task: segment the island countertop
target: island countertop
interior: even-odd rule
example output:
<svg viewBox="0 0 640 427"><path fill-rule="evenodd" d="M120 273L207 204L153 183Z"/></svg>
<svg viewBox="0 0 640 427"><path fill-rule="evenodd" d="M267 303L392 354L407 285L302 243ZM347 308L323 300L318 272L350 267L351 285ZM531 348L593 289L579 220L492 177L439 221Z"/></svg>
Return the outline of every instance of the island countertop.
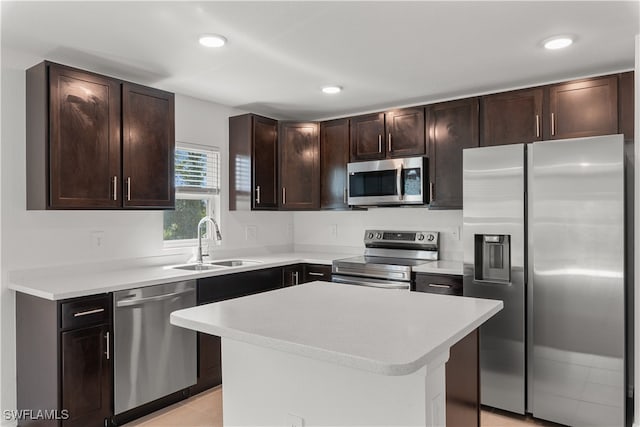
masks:
<svg viewBox="0 0 640 427"><path fill-rule="evenodd" d="M175 325L234 340L383 375L406 375L415 372L465 336L503 308L502 301L373 288L324 282L312 282L306 284L171 312L170 322Z"/></svg>

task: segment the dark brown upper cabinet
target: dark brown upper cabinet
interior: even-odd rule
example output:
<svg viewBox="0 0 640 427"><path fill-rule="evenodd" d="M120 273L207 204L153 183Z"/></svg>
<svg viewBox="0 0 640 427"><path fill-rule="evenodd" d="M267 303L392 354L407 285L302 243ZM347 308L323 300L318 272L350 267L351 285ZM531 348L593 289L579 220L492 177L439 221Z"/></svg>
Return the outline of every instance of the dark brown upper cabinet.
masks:
<svg viewBox="0 0 640 427"><path fill-rule="evenodd" d="M123 154L122 158L123 172L124 198L123 203L125 208L156 207L172 208L175 204L174 153L175 144L174 115L174 94L151 88L123 82Z"/></svg>
<svg viewBox="0 0 640 427"><path fill-rule="evenodd" d="M229 210L235 210L273 210L278 208L278 163L278 124L276 120L252 114L229 117L229 172L230 176L229 195Z"/></svg>
<svg viewBox="0 0 640 427"><path fill-rule="evenodd" d="M535 88L482 96L481 101L481 117L482 115L480 142L480 146L490 146L530 142L542 140L543 108L543 88Z"/></svg>
<svg viewBox="0 0 640 427"><path fill-rule="evenodd" d="M127 83L113 78L45 61L27 70L26 84L27 124L26 128L27 180L27 209L67 209L174 208L174 94Z"/></svg>
<svg viewBox="0 0 640 427"><path fill-rule="evenodd" d="M398 157L421 156L425 154L425 116L423 107L416 107L390 111L385 113L386 129L386 141L387 157Z"/></svg>
<svg viewBox="0 0 640 427"><path fill-rule="evenodd" d="M617 90L618 76L614 75L595 78L591 78L553 85L549 87L548 108L549 118L548 123L544 125L545 139L560 139L614 134L618 133L618 107Z"/></svg>
<svg viewBox="0 0 640 427"><path fill-rule="evenodd" d="M435 104L426 107L429 154L430 186L430 207L442 209L462 209L462 149L479 146L478 124L479 118L479 105L477 97Z"/></svg>
<svg viewBox="0 0 640 427"><path fill-rule="evenodd" d="M374 160L385 158L384 142L385 130L384 113L374 113L350 118L351 126L350 132L351 136L350 140L351 150L351 161Z"/></svg>
<svg viewBox="0 0 640 427"><path fill-rule="evenodd" d="M375 160L380 159L398 157L417 156L425 154L425 140L424 107L413 107L381 113L370 114L351 118L351 161Z"/></svg>
<svg viewBox="0 0 640 427"><path fill-rule="evenodd" d="M279 206L283 209L318 209L320 205L320 162L319 155L320 143L317 123L280 122L278 134L280 186L281 190Z"/></svg>
<svg viewBox="0 0 640 427"><path fill-rule="evenodd" d="M634 141L634 71L620 74L619 85L619 133L623 133L626 141Z"/></svg>
<svg viewBox="0 0 640 427"><path fill-rule="evenodd" d="M321 189L320 204L321 209L348 209L347 196L347 165L349 161L349 134L350 126L349 119L340 119L320 123L320 171L321 173L320 184Z"/></svg>

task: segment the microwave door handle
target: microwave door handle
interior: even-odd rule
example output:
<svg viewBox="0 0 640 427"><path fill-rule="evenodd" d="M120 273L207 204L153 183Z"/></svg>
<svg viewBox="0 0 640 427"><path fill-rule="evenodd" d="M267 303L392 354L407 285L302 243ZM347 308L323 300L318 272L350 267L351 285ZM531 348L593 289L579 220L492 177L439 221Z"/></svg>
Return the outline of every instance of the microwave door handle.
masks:
<svg viewBox="0 0 640 427"><path fill-rule="evenodd" d="M400 166L397 170L397 193L401 200L403 198L404 194L403 170L403 166L401 164Z"/></svg>

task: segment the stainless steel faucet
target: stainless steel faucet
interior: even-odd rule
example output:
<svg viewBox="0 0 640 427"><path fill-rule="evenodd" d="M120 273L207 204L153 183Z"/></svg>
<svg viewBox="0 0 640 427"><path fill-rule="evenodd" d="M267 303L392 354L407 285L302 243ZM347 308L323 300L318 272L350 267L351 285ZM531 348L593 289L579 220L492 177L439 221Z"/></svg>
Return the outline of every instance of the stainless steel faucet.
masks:
<svg viewBox="0 0 640 427"><path fill-rule="evenodd" d="M215 231L215 239L221 242L222 238L219 227L215 219L209 216L204 216L199 222L197 228L198 247L197 254L197 262L201 265L203 262L202 243L201 226L206 222L210 222L212 226Z"/></svg>

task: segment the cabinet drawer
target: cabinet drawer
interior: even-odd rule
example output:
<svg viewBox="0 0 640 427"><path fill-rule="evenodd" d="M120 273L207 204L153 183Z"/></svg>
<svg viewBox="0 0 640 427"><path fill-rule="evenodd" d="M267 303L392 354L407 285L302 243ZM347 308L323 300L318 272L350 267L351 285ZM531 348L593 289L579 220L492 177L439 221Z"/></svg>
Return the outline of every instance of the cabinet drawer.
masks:
<svg viewBox="0 0 640 427"><path fill-rule="evenodd" d="M331 281L332 268L330 265L314 264L306 264L304 268L304 282L317 281L315 280L326 281Z"/></svg>
<svg viewBox="0 0 640 427"><path fill-rule="evenodd" d="M463 281L462 276L454 275L421 274L420 274L416 274L415 291L422 292L461 296L463 293Z"/></svg>
<svg viewBox="0 0 640 427"><path fill-rule="evenodd" d="M95 324L99 324L110 323L110 298L108 294L103 294L98 296L85 297L78 299L70 300L60 303L60 325L61 329L73 329Z"/></svg>

